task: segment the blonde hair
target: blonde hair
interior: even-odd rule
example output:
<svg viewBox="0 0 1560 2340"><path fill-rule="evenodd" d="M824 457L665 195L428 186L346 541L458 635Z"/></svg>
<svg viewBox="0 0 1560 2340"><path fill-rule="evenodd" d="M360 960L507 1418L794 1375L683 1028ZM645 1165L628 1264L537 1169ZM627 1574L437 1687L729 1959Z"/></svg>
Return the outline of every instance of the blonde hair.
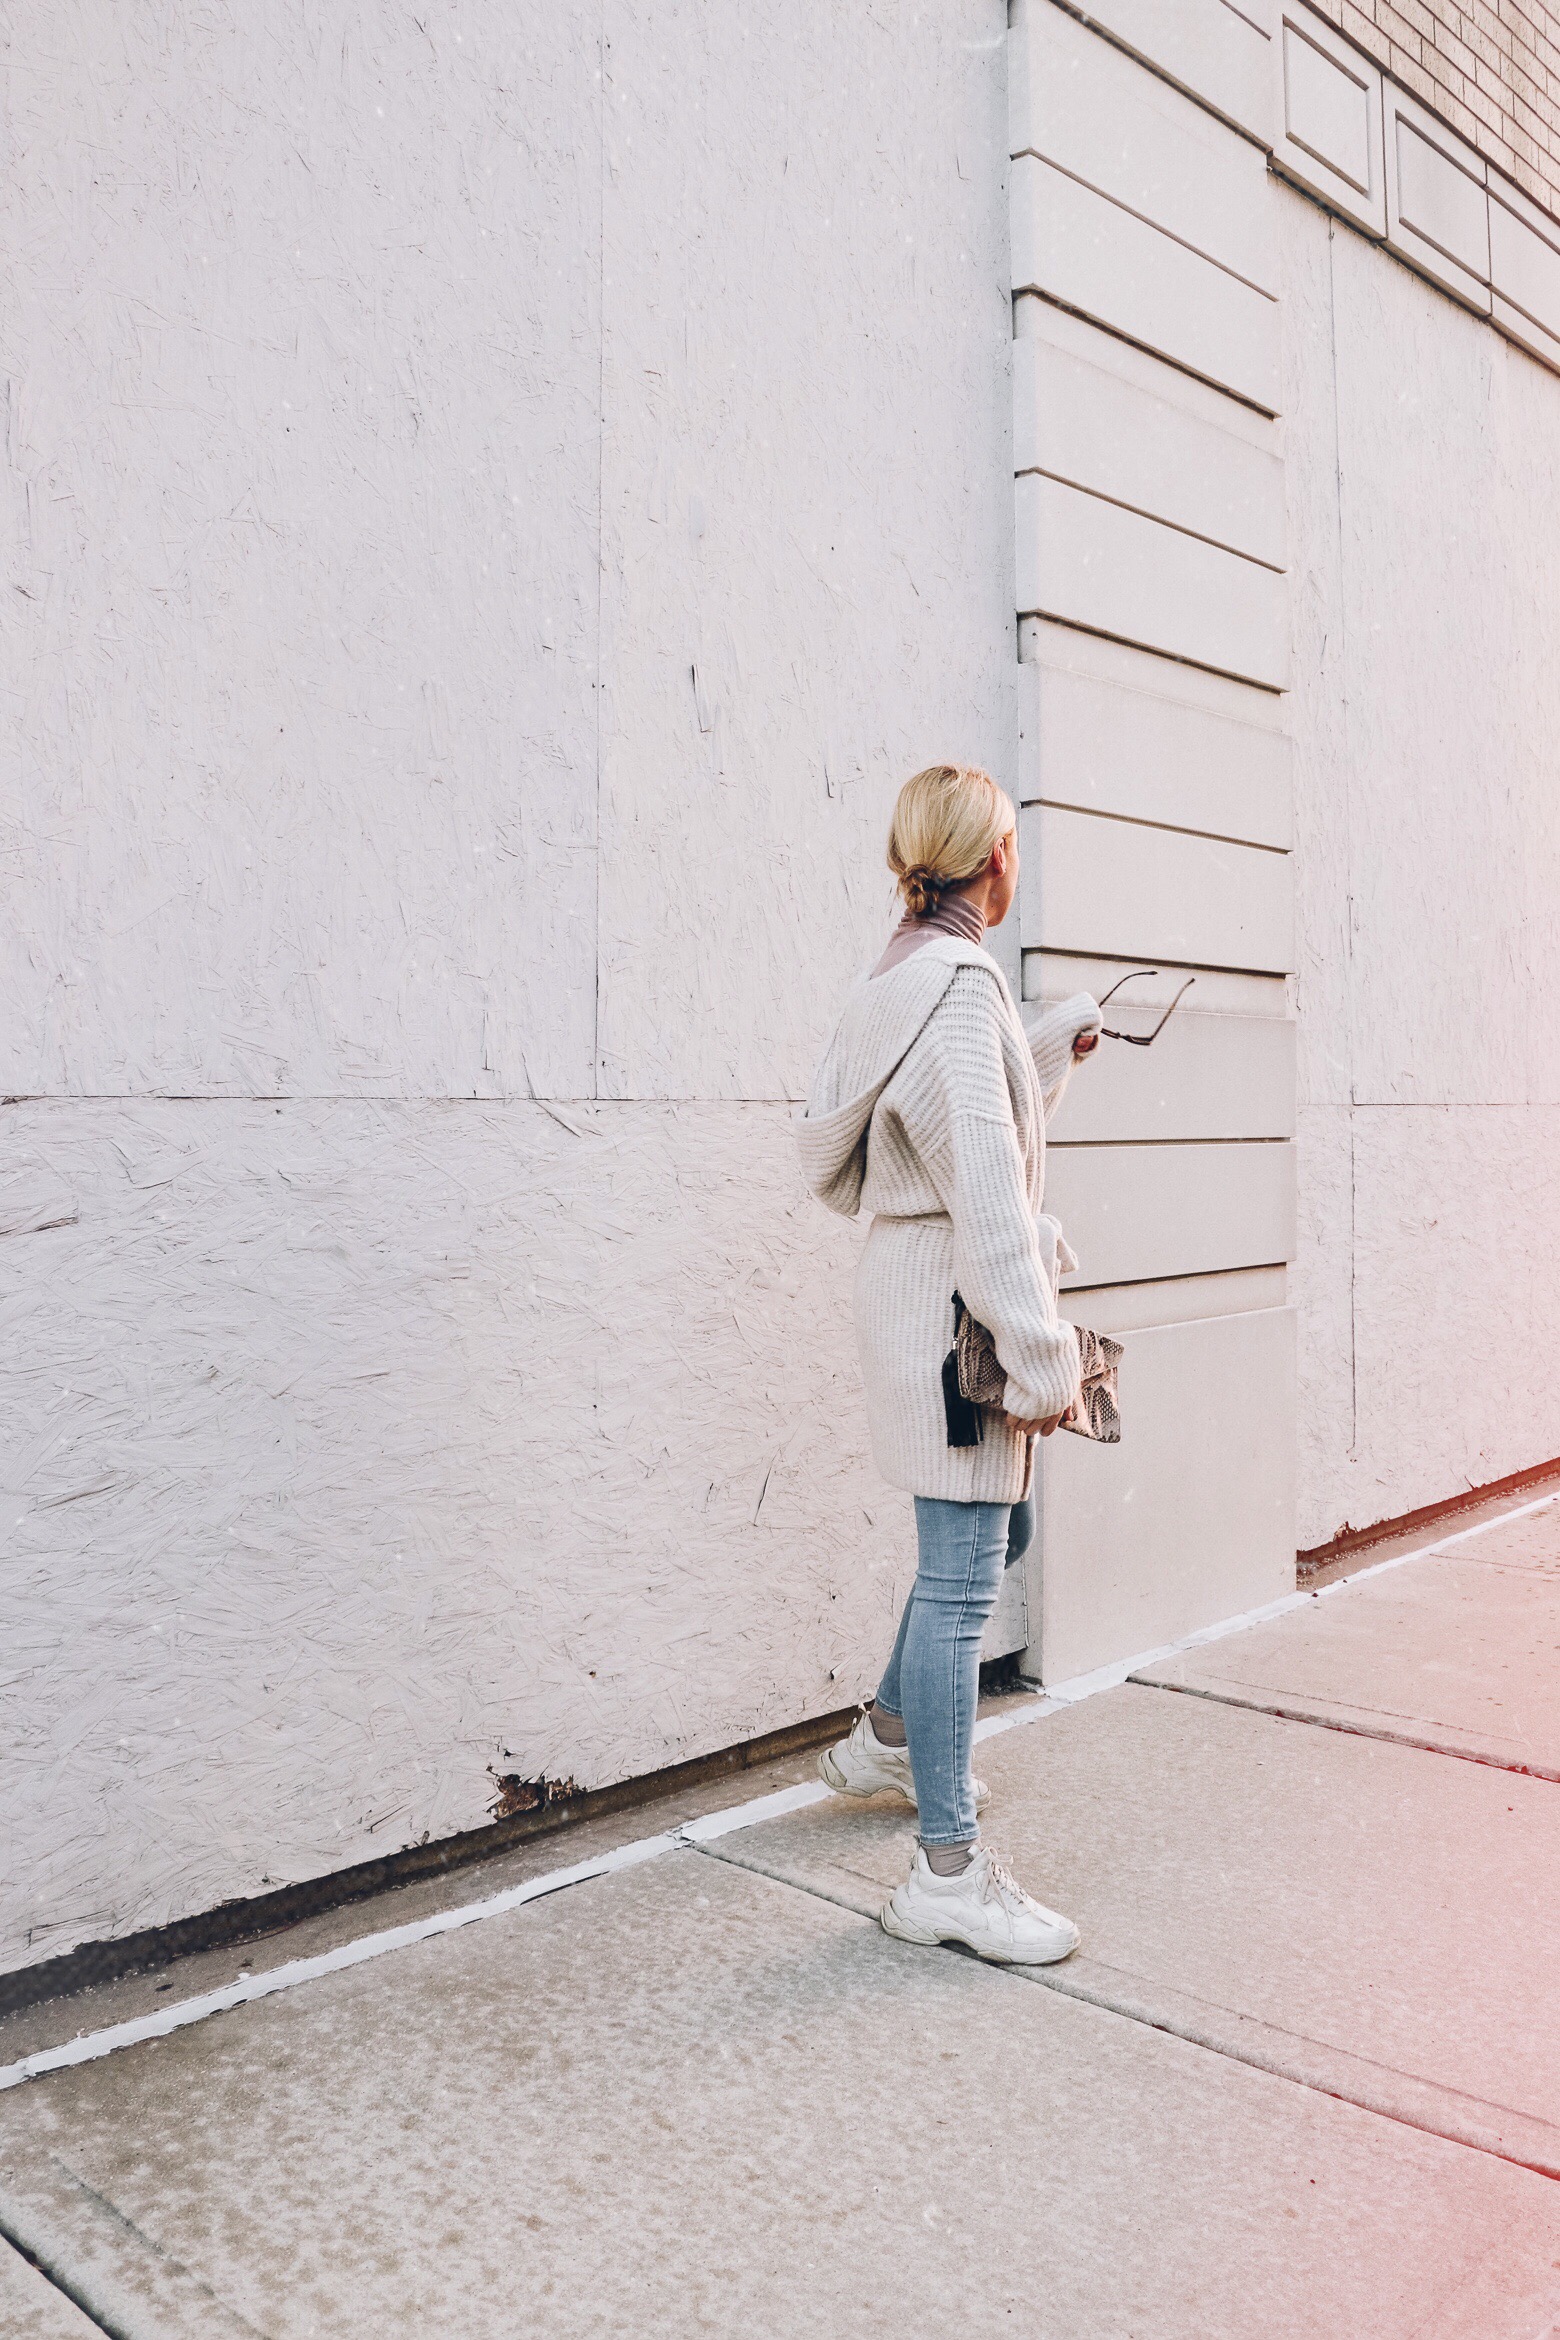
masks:
<svg viewBox="0 0 1560 2340"><path fill-rule="evenodd" d="M934 909L943 893L976 876L987 865L997 844L1014 831L1016 818L1012 802L987 773L978 768L938 764L919 771L901 787L889 835L887 859L910 915L921 918Z"/></svg>

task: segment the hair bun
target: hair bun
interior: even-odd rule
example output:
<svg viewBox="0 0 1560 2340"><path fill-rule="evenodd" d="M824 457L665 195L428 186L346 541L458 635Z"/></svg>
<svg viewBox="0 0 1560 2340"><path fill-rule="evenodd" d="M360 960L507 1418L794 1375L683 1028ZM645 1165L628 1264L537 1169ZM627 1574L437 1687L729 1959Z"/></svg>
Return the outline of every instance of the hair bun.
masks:
<svg viewBox="0 0 1560 2340"><path fill-rule="evenodd" d="M940 895L949 883L947 878L922 863L907 868L901 879L901 892L911 916L923 917L936 908Z"/></svg>

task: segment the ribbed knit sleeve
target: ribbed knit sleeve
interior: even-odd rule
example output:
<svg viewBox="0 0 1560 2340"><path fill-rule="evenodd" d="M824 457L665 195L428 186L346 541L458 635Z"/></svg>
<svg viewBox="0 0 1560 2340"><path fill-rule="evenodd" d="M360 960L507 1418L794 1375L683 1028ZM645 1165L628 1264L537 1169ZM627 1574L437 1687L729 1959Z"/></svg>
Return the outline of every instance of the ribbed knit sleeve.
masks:
<svg viewBox="0 0 1560 2340"><path fill-rule="evenodd" d="M998 1357L1008 1377L1007 1412L1027 1421L1064 1412L1078 1393L1077 1343L1071 1328L1060 1324L1036 1229L1001 1048L1000 1019L1006 1014L996 976L980 968L962 968L955 977L916 1048L914 1094L905 1096L899 1109L952 1222L955 1280L966 1306L993 1334Z"/></svg>
<svg viewBox="0 0 1560 2340"><path fill-rule="evenodd" d="M1034 1016L1025 1016L1025 1027L1041 1087L1045 1118L1049 1121L1063 1095L1076 1061L1072 1053L1075 1040L1083 1033L1099 1033L1103 1016L1092 996L1082 992Z"/></svg>

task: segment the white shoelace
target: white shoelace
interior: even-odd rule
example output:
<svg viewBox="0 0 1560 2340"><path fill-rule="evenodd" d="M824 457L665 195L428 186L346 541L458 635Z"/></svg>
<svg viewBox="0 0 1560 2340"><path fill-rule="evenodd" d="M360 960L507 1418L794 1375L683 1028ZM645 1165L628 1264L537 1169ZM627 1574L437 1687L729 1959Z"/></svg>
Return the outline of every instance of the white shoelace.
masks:
<svg viewBox="0 0 1560 2340"><path fill-rule="evenodd" d="M996 1899L1011 1912L1016 1913L1028 1903L1028 1897L998 1857L988 1850L986 1870L981 1889L981 1898L985 1900Z"/></svg>

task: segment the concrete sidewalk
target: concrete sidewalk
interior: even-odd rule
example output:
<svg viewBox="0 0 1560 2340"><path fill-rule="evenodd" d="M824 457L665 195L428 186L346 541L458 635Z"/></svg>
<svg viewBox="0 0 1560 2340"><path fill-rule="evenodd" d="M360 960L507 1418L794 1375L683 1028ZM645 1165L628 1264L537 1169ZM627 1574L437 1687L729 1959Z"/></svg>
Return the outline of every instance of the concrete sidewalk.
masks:
<svg viewBox="0 0 1560 2340"><path fill-rule="evenodd" d="M698 1821L694 1802L586 1831L263 1943L0 2025L0 2065L78 2032L149 2015L229 1981L506 1891L634 1837L647 1853L625 1867L0 2094L0 2227L36 2261L0 2249L3 2340L396 2334L494 2340L520 2335L929 2335L974 2328L1064 2340L1538 2340L1560 2329L1560 1503L1353 1583L1058 1712L1010 1702L980 1761L995 1790L986 1828L1025 1880L1080 1921L1084 1948L1063 1967L1022 1975L890 1942L873 1920L913 1841L898 1812L822 1799L729 1830ZM805 1763L744 1782L752 1796L806 1787Z"/></svg>

